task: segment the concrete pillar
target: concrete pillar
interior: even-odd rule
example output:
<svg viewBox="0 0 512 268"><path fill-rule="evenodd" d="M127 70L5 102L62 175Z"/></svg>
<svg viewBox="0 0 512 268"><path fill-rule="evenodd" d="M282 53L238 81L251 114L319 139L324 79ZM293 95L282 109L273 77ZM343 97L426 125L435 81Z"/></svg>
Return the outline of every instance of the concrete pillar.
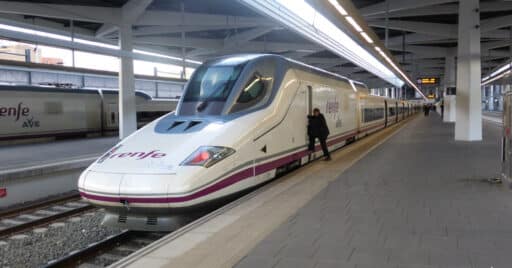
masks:
<svg viewBox="0 0 512 268"><path fill-rule="evenodd" d="M456 107L455 140L468 141L477 141L482 140L482 122L481 99L481 88L480 84L481 76L480 35L480 29L479 0L466 0L459 2L458 49Z"/></svg>
<svg viewBox="0 0 512 268"><path fill-rule="evenodd" d="M456 87L456 64L455 59L456 51L452 48L448 53L445 58L444 83L444 109L443 122L455 122L456 116L456 108L455 110L456 102L456 98L454 90Z"/></svg>
<svg viewBox="0 0 512 268"><path fill-rule="evenodd" d="M131 53L133 48L132 39L132 26L127 24L126 24L119 27L119 45L122 52L122 55L120 59L119 80L119 136L122 140L137 130L136 116L135 87L133 60L130 53Z"/></svg>

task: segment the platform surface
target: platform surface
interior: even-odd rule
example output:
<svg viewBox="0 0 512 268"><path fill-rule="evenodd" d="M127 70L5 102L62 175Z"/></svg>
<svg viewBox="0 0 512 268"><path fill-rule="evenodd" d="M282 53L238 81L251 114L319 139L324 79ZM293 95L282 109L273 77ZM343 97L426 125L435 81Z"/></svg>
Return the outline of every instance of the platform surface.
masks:
<svg viewBox="0 0 512 268"><path fill-rule="evenodd" d="M57 163L63 161L72 160L97 156L103 153L113 146L118 142L118 137L103 137L99 138L78 139L57 141L42 143L15 145L8 145L0 146L0 170L29 167L39 165Z"/></svg>
<svg viewBox="0 0 512 268"><path fill-rule="evenodd" d="M503 123L503 113L501 112L493 112L483 111L482 114L482 119L496 123L501 124Z"/></svg>
<svg viewBox="0 0 512 268"><path fill-rule="evenodd" d="M416 118L397 134L348 169L297 212L256 245L236 266L237 268L258 267L358 267L437 267L512 267L512 255L508 252L512 245L512 192L502 185L490 184L484 180L499 175L498 141L500 130L499 125L484 122L484 142L454 142L453 124L442 123L438 115Z"/></svg>

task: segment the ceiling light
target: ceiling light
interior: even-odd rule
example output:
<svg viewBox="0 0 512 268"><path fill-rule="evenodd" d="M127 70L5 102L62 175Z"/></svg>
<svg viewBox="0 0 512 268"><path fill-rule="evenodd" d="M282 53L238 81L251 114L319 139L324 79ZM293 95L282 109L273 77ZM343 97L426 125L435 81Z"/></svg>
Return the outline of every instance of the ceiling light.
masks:
<svg viewBox="0 0 512 268"><path fill-rule="evenodd" d="M348 14L345 9L341 6L337 0L329 0L329 3L333 5L340 14L344 16L348 15Z"/></svg>
<svg viewBox="0 0 512 268"><path fill-rule="evenodd" d="M362 29L358 24L351 16L348 16L344 18L353 26L353 27L357 32L361 32L362 30Z"/></svg>
<svg viewBox="0 0 512 268"><path fill-rule="evenodd" d="M400 88L404 83L390 68L386 66L374 56L331 22L320 13L316 11L313 7L303 0L237 0L264 15L274 19L285 25L313 42L321 45L327 49L361 67L388 82ZM360 29L358 24L354 22Z"/></svg>
<svg viewBox="0 0 512 268"><path fill-rule="evenodd" d="M362 36L368 43L373 44L373 40L370 38L366 32L362 32L360 33Z"/></svg>
<svg viewBox="0 0 512 268"><path fill-rule="evenodd" d="M481 86L484 86L490 83L502 78L507 75L511 74L511 73L510 69L509 71L502 73L502 74L495 77L483 83L481 83Z"/></svg>
<svg viewBox="0 0 512 268"><path fill-rule="evenodd" d="M68 48L72 46L73 43L78 43L87 45L92 46L105 48L114 51L119 50L119 46L109 44L77 38L72 39L72 38L68 36L35 30L14 26L4 24L0 24L0 30L4 30L16 32L37 36L41 36L47 38L59 40L69 43ZM135 49L134 48L133 53L140 54L148 55L161 58L166 58L176 60L182 60L182 58L174 57L162 54L156 53ZM199 65L203 62L185 59L185 61L194 64Z"/></svg>

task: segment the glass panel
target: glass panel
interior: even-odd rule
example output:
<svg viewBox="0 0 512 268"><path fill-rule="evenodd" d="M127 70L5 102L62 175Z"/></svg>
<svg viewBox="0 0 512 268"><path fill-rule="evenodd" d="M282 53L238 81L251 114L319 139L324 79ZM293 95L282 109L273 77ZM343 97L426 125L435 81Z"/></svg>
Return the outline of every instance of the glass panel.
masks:
<svg viewBox="0 0 512 268"><path fill-rule="evenodd" d="M189 83L184 96L184 101L226 101L234 84L238 78L243 66L241 65L237 65L235 66L202 66L196 70Z"/></svg>
<svg viewBox="0 0 512 268"><path fill-rule="evenodd" d="M251 80L243 90L237 102L240 103L247 103L252 101L256 99L262 95L265 91L265 84L260 77L254 76Z"/></svg>

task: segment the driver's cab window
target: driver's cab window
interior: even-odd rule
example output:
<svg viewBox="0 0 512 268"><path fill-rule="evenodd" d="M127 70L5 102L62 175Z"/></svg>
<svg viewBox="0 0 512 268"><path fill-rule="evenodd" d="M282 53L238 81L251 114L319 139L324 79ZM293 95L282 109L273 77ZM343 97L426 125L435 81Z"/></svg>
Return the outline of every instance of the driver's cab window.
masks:
<svg viewBox="0 0 512 268"><path fill-rule="evenodd" d="M262 101L267 93L270 89L268 88L272 79L271 77L264 77L258 73L255 73L249 80L242 89L238 98L236 102L231 111L231 113L237 112L243 110L254 107Z"/></svg>

